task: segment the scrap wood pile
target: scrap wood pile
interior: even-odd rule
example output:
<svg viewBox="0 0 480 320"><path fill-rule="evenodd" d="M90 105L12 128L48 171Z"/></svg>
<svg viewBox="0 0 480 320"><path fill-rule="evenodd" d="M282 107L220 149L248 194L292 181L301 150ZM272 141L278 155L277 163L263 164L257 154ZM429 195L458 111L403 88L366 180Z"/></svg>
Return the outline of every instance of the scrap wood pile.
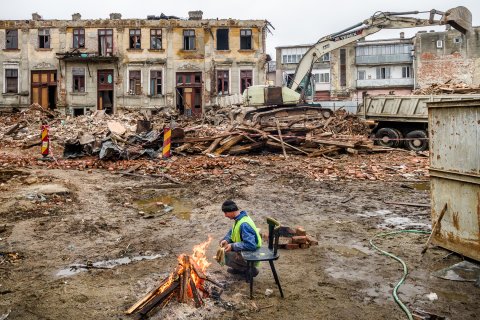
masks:
<svg viewBox="0 0 480 320"><path fill-rule="evenodd" d="M450 80L442 84L435 83L429 86L430 87L421 88L414 90L413 93L415 95L431 95L454 94L480 94L480 85L466 84L462 82L456 83L452 83Z"/></svg>
<svg viewBox="0 0 480 320"><path fill-rule="evenodd" d="M251 153L260 153L265 151L276 152L281 152L285 154L301 154L313 157L345 152L354 154L364 152L373 152L386 151L387 149L374 146L368 138L368 126L358 118L347 114L341 109L328 118L307 123L299 123L303 120L297 121L266 123L249 126L242 124L234 124L224 130L211 130L211 127L201 126L185 129L185 138L173 140L177 147L173 149L176 154L194 154L199 153L217 156L224 154L237 155Z"/></svg>

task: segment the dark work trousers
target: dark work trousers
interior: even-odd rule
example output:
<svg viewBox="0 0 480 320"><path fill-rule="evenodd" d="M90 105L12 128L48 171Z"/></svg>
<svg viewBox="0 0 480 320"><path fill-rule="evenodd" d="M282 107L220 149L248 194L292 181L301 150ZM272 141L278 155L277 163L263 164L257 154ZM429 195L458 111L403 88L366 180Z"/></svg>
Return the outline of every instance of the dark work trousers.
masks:
<svg viewBox="0 0 480 320"><path fill-rule="evenodd" d="M230 251L225 253L225 261L226 265L232 268L241 272L245 272L248 270L247 263L242 257L240 252Z"/></svg>

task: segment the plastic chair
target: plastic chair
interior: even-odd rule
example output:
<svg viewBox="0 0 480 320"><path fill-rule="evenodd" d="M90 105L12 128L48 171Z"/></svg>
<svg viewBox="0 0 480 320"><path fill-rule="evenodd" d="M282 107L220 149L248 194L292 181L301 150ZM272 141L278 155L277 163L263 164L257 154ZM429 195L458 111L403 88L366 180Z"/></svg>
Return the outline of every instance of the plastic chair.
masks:
<svg viewBox="0 0 480 320"><path fill-rule="evenodd" d="M276 283L279 289L282 299L284 296L277 273L274 266L274 261L279 258L278 247L280 232L280 223L271 217L267 217L267 221L269 230L268 237L268 247L262 247L254 251L242 251L241 254L247 263L248 269L247 275L247 279L250 284L250 298L253 299L253 271L256 264L262 261L268 261Z"/></svg>

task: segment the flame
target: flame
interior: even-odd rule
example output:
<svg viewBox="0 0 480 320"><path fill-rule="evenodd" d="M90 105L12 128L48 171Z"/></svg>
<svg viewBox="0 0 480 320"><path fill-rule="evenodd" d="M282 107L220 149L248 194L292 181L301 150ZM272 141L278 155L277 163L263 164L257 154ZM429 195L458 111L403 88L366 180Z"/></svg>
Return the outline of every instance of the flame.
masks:
<svg viewBox="0 0 480 320"><path fill-rule="evenodd" d="M200 269L203 272L205 272L207 268L212 264L207 261L206 250L206 249L211 242L213 237L209 236L207 241L195 246L194 246L193 250L192 259Z"/></svg>

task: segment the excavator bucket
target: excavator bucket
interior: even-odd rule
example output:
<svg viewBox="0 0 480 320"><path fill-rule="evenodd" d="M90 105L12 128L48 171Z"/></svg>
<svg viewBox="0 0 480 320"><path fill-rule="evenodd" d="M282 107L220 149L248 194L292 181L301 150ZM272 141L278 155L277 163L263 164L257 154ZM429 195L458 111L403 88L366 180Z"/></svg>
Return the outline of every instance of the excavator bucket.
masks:
<svg viewBox="0 0 480 320"><path fill-rule="evenodd" d="M467 31L471 30L472 26L472 15L469 9L463 6L460 6L453 8L446 11L444 17L444 22L450 25L457 30L465 34Z"/></svg>

